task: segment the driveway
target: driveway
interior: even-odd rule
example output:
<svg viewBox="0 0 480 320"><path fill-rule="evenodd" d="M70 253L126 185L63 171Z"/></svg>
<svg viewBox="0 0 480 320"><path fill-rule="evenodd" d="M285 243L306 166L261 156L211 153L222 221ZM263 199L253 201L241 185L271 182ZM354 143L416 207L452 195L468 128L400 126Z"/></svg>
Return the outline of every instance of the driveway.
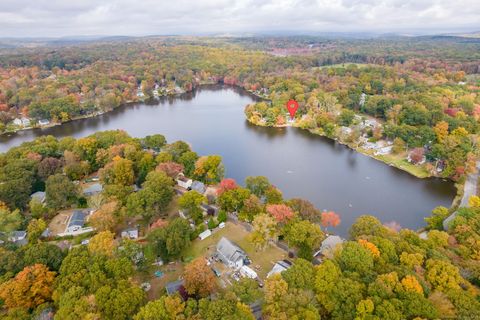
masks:
<svg viewBox="0 0 480 320"><path fill-rule="evenodd" d="M476 172L469 175L466 180L464 187L464 193L460 203L459 207L468 207L470 197L477 194L477 183L479 178L480 166L480 160L476 164ZM445 230L448 230L449 225L452 220L456 217L456 211L444 220L443 225Z"/></svg>

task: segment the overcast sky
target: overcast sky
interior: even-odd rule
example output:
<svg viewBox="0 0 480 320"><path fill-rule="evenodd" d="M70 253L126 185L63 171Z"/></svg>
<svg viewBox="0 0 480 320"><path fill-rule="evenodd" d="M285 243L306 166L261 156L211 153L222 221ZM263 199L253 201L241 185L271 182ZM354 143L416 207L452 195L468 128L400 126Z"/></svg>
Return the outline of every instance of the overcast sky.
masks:
<svg viewBox="0 0 480 320"><path fill-rule="evenodd" d="M438 33L462 31L480 31L480 0L275 0L31 0L0 0L0 37L32 37L45 36L52 37L78 35L147 35L180 34L241 33L256 33L282 31L300 32L373 32Z"/></svg>

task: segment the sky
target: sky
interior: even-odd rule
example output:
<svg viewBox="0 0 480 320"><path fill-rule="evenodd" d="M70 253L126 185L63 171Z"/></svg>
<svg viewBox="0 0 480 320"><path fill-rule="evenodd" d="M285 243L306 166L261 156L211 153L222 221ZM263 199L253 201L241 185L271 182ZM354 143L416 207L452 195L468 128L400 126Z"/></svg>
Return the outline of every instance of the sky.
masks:
<svg viewBox="0 0 480 320"><path fill-rule="evenodd" d="M455 32L480 31L480 0L155 0L0 0L0 37L57 37L81 35L125 35L134 36L157 35L180 35L268 33L356 32L429 34Z"/></svg>

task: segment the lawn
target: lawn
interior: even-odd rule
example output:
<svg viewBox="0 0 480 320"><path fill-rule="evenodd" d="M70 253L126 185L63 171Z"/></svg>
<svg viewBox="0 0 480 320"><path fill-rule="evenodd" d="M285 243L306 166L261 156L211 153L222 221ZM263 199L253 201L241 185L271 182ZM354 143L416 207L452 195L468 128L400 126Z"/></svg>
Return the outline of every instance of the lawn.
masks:
<svg viewBox="0 0 480 320"><path fill-rule="evenodd" d="M244 250L252 261L252 268L254 268L261 279L264 279L273 266L276 261L284 259L287 257L287 253L280 249L274 246L268 248L262 251L255 248L247 238L249 234L241 225L236 225L230 222L227 222L225 228L216 230L211 236L203 240L196 239L192 242L192 246L184 253L184 257L188 261L200 256L207 256L215 251L216 244L220 239L221 237L225 237L235 243Z"/></svg>
<svg viewBox="0 0 480 320"><path fill-rule="evenodd" d="M147 293L147 299L150 301L157 299L164 294L164 289L167 283L172 282L178 280L182 276L184 268L183 263L177 262L158 267L159 266L149 266L148 271L139 273L134 276L134 281L139 285L145 282L150 283L151 289ZM153 274L158 270L162 271L164 274L160 279Z"/></svg>
<svg viewBox="0 0 480 320"><path fill-rule="evenodd" d="M373 156L387 164L391 164L396 167L403 170L408 172L413 175L419 178L426 178L432 175L426 170L425 166L421 165L416 165L408 162L404 157L393 155L381 155L377 156Z"/></svg>

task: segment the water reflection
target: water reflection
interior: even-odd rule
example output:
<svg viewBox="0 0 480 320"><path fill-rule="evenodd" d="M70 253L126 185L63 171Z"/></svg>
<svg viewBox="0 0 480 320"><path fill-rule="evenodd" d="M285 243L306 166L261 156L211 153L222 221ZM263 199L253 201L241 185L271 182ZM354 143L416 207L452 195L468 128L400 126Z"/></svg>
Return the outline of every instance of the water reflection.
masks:
<svg viewBox="0 0 480 320"><path fill-rule="evenodd" d="M0 136L0 151L4 151L11 147L43 135L83 137L100 130L124 129L133 136L140 137L156 133L163 133L169 141L182 140L188 141L199 154L218 154L223 157L227 175L242 183L248 175L265 175L284 192L285 198L298 197L309 199L320 209L334 210L342 215L342 223L336 231L344 235L355 218L362 214L374 214L384 222L394 221L404 227L418 228L424 225L423 219L437 205L449 206L455 194L454 184L438 179L418 179L402 171L386 165L354 151L332 140L312 134L305 130L294 128L269 128L254 126L245 120L243 112L245 106L257 99L246 91L218 86L210 86L175 98L167 97L143 103L127 105L98 117L70 122L56 127L24 131L10 136Z"/></svg>

